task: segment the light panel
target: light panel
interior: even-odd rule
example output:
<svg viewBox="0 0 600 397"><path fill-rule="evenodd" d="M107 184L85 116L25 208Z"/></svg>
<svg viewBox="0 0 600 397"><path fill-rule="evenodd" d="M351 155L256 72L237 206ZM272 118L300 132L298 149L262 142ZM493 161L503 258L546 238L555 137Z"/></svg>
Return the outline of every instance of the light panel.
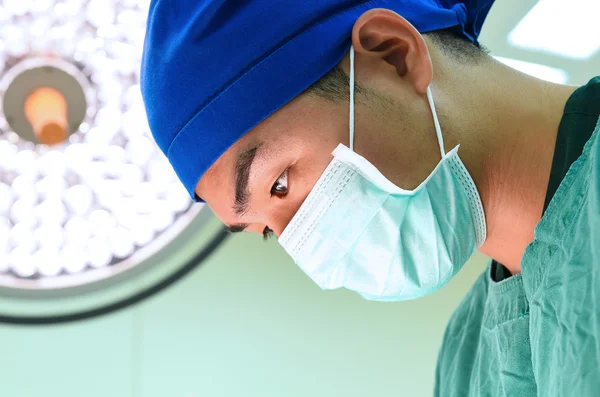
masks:
<svg viewBox="0 0 600 397"><path fill-rule="evenodd" d="M496 59L510 67L537 78L559 84L567 84L568 80L568 74L564 70L543 65L507 58L495 56Z"/></svg>
<svg viewBox="0 0 600 397"><path fill-rule="evenodd" d="M517 25L509 35L509 41L515 46L533 50L547 52L561 56L578 59L588 59L600 50L600 25L597 20L600 13L600 0L540 0L531 10Z"/></svg>

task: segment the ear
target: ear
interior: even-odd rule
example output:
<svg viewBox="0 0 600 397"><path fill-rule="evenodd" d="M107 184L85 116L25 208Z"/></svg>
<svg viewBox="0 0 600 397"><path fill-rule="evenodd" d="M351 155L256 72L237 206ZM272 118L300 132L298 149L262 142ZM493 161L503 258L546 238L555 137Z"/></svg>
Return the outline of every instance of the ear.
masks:
<svg viewBox="0 0 600 397"><path fill-rule="evenodd" d="M407 80L415 89L419 93L424 95L432 79L432 63L426 43L420 33L405 19L396 13L386 9L372 9L362 14L355 24L352 33L352 42L356 53L365 56L378 58L395 67L399 76Z"/></svg>

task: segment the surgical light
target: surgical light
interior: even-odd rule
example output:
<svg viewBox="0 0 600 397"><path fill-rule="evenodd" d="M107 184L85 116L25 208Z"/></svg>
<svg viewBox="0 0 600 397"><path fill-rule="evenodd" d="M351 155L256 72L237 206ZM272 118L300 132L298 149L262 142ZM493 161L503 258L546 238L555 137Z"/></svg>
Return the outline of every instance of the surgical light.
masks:
<svg viewBox="0 0 600 397"><path fill-rule="evenodd" d="M146 0L5 0L0 6L0 284L30 288L76 285L118 273L139 263L170 242L199 211L201 205L194 206L151 137L140 93L139 72L148 5Z"/></svg>

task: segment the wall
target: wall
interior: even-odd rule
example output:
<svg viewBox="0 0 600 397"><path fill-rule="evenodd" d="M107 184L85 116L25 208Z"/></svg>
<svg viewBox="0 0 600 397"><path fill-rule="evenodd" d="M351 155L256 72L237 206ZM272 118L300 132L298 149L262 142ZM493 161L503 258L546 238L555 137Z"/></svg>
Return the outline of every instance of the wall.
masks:
<svg viewBox="0 0 600 397"><path fill-rule="evenodd" d="M177 285L131 309L87 322L42 328L0 327L0 397L158 397L243 396L279 397L384 396L431 396L436 356L444 326L451 312L475 277L481 272L483 256L479 256L442 290L422 300L400 303L369 303L346 291L322 292L293 264L273 240L264 244L259 237L238 235L227 240L209 260Z"/></svg>

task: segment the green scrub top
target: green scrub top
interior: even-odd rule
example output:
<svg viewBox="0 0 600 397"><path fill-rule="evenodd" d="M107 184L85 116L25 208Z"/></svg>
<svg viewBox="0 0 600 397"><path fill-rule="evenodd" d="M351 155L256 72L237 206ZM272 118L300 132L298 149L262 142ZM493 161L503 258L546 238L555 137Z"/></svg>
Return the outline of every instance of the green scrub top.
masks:
<svg viewBox="0 0 600 397"><path fill-rule="evenodd" d="M439 354L434 395L441 397L520 396L569 397L600 396L600 137L600 76L576 91L569 99L559 128L548 193L553 195L534 233L534 239L525 250L521 263L521 274L506 278L500 277L491 262L455 311L446 330ZM560 148L561 143L571 141L563 137L589 135L580 156L570 166L559 184L554 182L569 148Z"/></svg>

